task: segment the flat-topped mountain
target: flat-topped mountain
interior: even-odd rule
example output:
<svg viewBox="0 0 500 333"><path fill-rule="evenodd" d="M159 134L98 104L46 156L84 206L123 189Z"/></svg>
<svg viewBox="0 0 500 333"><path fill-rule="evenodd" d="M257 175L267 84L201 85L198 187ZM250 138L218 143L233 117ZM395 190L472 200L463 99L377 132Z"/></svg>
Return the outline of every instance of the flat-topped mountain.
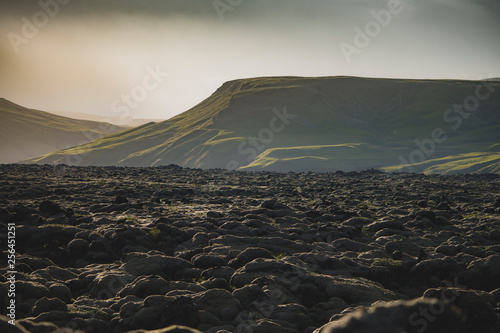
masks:
<svg viewBox="0 0 500 333"><path fill-rule="evenodd" d="M26 108L11 102L0 97L0 163L12 163L31 158L69 147L80 145L104 136L124 130L126 128L114 125L108 123L74 119L60 116L37 110Z"/></svg>
<svg viewBox="0 0 500 333"><path fill-rule="evenodd" d="M377 79L373 78L337 77L304 78L300 77L264 77L229 81L224 84L211 96L186 112L163 122L147 124L72 148L51 153L28 161L32 163L65 163L69 156L81 161L80 165L153 166L175 164L187 167L290 171L318 171L357 170L373 168L389 171L402 170L420 172L456 173L461 172L500 172L500 81Z"/></svg>

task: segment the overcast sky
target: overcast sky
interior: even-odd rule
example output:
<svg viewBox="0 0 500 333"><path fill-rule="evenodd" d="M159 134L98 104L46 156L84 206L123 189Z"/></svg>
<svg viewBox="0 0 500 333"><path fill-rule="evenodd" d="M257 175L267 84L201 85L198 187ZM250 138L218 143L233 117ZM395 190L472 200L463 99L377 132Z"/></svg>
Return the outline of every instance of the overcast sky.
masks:
<svg viewBox="0 0 500 333"><path fill-rule="evenodd" d="M0 96L24 106L45 110L80 112L109 116L121 112L136 118L169 118L188 109L207 97L225 81L245 77L268 76L328 76L343 75L402 78L453 78L476 79L491 75L500 78L500 0L401 0L400 6L389 7L387 0L115 0L43 0L37 1L17 0L0 2ZM379 16L379 24L373 14L382 12ZM156 80L150 73L157 71ZM360 37L359 31L369 35Z"/></svg>

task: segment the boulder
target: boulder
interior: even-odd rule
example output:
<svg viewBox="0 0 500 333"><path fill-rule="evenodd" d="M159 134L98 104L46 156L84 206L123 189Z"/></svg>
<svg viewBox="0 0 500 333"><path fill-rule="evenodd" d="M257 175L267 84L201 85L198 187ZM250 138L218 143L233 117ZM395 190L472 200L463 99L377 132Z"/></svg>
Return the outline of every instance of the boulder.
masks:
<svg viewBox="0 0 500 333"><path fill-rule="evenodd" d="M404 332L411 333L440 333L444 332L465 333L465 328L462 317L459 312L437 299L418 299L410 301L406 301L380 302L371 307L363 307L346 314L314 331L314 333L398 333Z"/></svg>
<svg viewBox="0 0 500 333"><path fill-rule="evenodd" d="M183 259L157 254L152 255L139 252L134 252L127 255L122 266L119 268L135 276L144 275L161 275L172 276L180 269L192 267L190 262Z"/></svg>

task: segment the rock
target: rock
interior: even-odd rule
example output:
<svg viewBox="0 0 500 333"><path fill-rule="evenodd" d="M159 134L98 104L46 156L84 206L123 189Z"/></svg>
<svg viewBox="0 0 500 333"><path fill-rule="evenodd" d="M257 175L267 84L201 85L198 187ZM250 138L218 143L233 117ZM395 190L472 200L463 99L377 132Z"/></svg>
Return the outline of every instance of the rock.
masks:
<svg viewBox="0 0 500 333"><path fill-rule="evenodd" d="M56 298L60 299L61 300L66 303L69 303L73 297L73 296L70 289L65 285L60 283L53 283L49 288L50 293Z"/></svg>
<svg viewBox="0 0 500 333"><path fill-rule="evenodd" d="M88 251L93 252L104 252L107 250L105 245L104 242L100 241L93 241L89 244L88 249Z"/></svg>
<svg viewBox="0 0 500 333"><path fill-rule="evenodd" d="M150 296L144 300L143 304L135 308L133 312L129 317L123 318L119 321L119 326L122 331L137 329L141 328L150 330L164 328L171 325L184 325L190 327L197 327L199 323L198 312L190 298L182 297ZM120 310L120 314L122 314L122 309L128 304L124 304Z"/></svg>
<svg viewBox="0 0 500 333"><path fill-rule="evenodd" d="M388 301L398 299L395 293L382 287L381 285L372 281L362 278L346 278L334 277L334 278L326 280L326 284L325 291L328 298L339 298L349 304L370 303L377 301Z"/></svg>
<svg viewBox="0 0 500 333"><path fill-rule="evenodd" d="M422 219L426 218L432 221L436 218L436 214L433 211L429 210L421 210L417 212L415 214L417 218Z"/></svg>
<svg viewBox="0 0 500 333"><path fill-rule="evenodd" d="M381 302L369 308L364 307L347 314L317 329L314 333L399 333L403 332L412 333L422 332L431 333L453 332L458 333L466 333L461 314L437 299L418 299L410 301L395 301L386 303Z"/></svg>
<svg viewBox="0 0 500 333"><path fill-rule="evenodd" d="M57 332L61 330L57 325L47 322L36 323L28 319L22 319L17 322L17 323L28 331L34 333L48 333ZM2 332L4 332L3 329Z"/></svg>
<svg viewBox="0 0 500 333"><path fill-rule="evenodd" d="M226 264L225 259L220 256L203 253L194 256L191 260L191 261L195 267L207 269L207 268L218 267L222 266Z"/></svg>
<svg viewBox="0 0 500 333"><path fill-rule="evenodd" d="M144 298L151 295L165 295L168 291L173 290L169 283L164 279L160 277L154 276L140 276L132 282L126 286L117 293L117 296L122 297L129 295L134 295L139 297Z"/></svg>
<svg viewBox="0 0 500 333"><path fill-rule="evenodd" d="M316 173L240 172L162 167L144 168L17 165L0 165L0 219L4 222L16 222L16 313L19 324L31 332L48 333L68 327L88 332L126 332L132 330L163 330L172 325L183 325L207 333L251 332L288 332L311 333L332 318L334 324L360 310L360 318L370 318L371 331L383 326L382 320L391 325L411 306L404 305L381 311L379 301L391 301L421 297L448 302L451 311L460 311L466 332L500 333L500 259L500 250L497 215L500 207L495 207L500 175L449 175L395 174L372 172ZM431 311L442 308L438 303L428 309L420 304L407 332L423 330L424 313L436 317ZM0 276L0 295L7 295L8 285L5 266ZM7 235L7 223L0 223L0 234ZM56 302L53 310L43 302ZM406 313L406 325L413 313Z"/></svg>
<svg viewBox="0 0 500 333"><path fill-rule="evenodd" d="M222 218L224 215L222 213L214 211L208 211L206 214L206 216L207 218L216 219Z"/></svg>
<svg viewBox="0 0 500 333"><path fill-rule="evenodd" d="M72 317L72 315L67 311L54 310L49 312L44 312L40 314L31 321L38 323L49 322L61 327L65 325Z"/></svg>
<svg viewBox="0 0 500 333"><path fill-rule="evenodd" d="M39 211L43 214L47 216L52 216L60 213L64 213L65 211L56 203L52 201L46 200L42 202L41 202L39 206Z"/></svg>
<svg viewBox="0 0 500 333"><path fill-rule="evenodd" d="M42 313L56 310L57 311L67 311L67 304L62 301L56 298L51 298L43 297L36 302L31 311L31 312L33 316L37 316Z"/></svg>
<svg viewBox="0 0 500 333"><path fill-rule="evenodd" d="M113 330L112 329L111 325L107 322L101 319L97 318L88 318L83 320L77 328L85 332L110 332Z"/></svg>
<svg viewBox="0 0 500 333"><path fill-rule="evenodd" d="M454 305L460 309L465 319L464 323L470 332L474 331L487 332L497 323L497 317L494 309L497 303L495 297L489 293L477 290L470 290L459 288L451 287L449 288L435 288L426 290L423 296L426 298L435 298L439 299L445 303L449 303Z"/></svg>
<svg viewBox="0 0 500 333"><path fill-rule="evenodd" d="M203 310L199 310L199 314L200 324L199 323L198 329L205 331L212 329L212 328L224 325L224 322L211 313L207 311Z"/></svg>
<svg viewBox="0 0 500 333"><path fill-rule="evenodd" d="M32 281L16 281L16 292L18 295L22 295L23 299L35 298L38 299L45 297L50 297L50 292L47 287L42 284L38 282Z"/></svg>
<svg viewBox="0 0 500 333"><path fill-rule="evenodd" d="M126 287L130 287L128 284L135 280L135 276L119 271L108 271L106 272L102 272L97 274L90 284L91 289L90 291L90 295L98 299L108 299L113 297L117 295L120 291ZM125 294L121 296L125 296Z"/></svg>
<svg viewBox="0 0 500 333"><path fill-rule="evenodd" d="M274 205L275 205L277 201L275 200L266 200L261 203L260 207L268 209L274 209Z"/></svg>
<svg viewBox="0 0 500 333"><path fill-rule="evenodd" d="M162 255L157 254L153 255L143 253L135 252L127 255L122 266L119 268L135 276L144 275L161 275L172 276L180 269L192 267L191 263L183 259Z"/></svg>
<svg viewBox="0 0 500 333"><path fill-rule="evenodd" d="M222 289L226 289L226 290L230 289L230 287L229 283L226 279L220 278L209 278L209 279L200 283L200 285L208 290L209 289L217 289L215 288Z"/></svg>
<svg viewBox="0 0 500 333"><path fill-rule="evenodd" d="M384 247L386 251L392 254L396 251L400 251L414 257L418 257L420 253L423 250L419 246L410 241L390 241L385 244Z"/></svg>
<svg viewBox="0 0 500 333"><path fill-rule="evenodd" d="M293 282L300 283L300 279L297 279L296 275L307 277L308 275L307 271L299 267L273 259L266 259L258 258L247 264L243 267L235 271L235 272L231 278L231 284L236 287L242 287L250 283L254 280L260 277L278 276L285 277L294 277Z"/></svg>
<svg viewBox="0 0 500 333"><path fill-rule="evenodd" d="M500 255L491 255L485 258L475 260L469 264L466 270L462 275L463 283L468 286L477 289L488 291L500 288Z"/></svg>
<svg viewBox="0 0 500 333"><path fill-rule="evenodd" d="M261 303L264 302L272 302L268 295L262 291L262 288L258 285L254 284L250 284L241 288L235 289L232 294L241 304L247 307L248 306L255 302Z"/></svg>
<svg viewBox="0 0 500 333"><path fill-rule="evenodd" d="M370 231L375 232L386 229L401 230L405 230L405 227L402 222L395 220L379 220L381 221L376 221L372 223L367 225L365 228Z"/></svg>
<svg viewBox="0 0 500 333"><path fill-rule="evenodd" d="M223 325L221 326L216 326L209 329L204 333L229 333L236 332L236 328L232 325Z"/></svg>
<svg viewBox="0 0 500 333"><path fill-rule="evenodd" d="M353 217L343 222L342 225L347 226L353 226L351 227L361 228L373 222L373 220L369 218L363 217Z"/></svg>
<svg viewBox="0 0 500 333"><path fill-rule="evenodd" d="M213 289L197 294L192 297L194 304L200 309L205 310L211 313L220 319L220 320L227 321L231 320L238 315L238 314L242 309L241 303L229 292L227 290L219 289Z"/></svg>
<svg viewBox="0 0 500 333"><path fill-rule="evenodd" d="M338 314L348 307L348 304L343 300L336 297L332 297L326 302L321 302L316 304L308 309L310 314L316 314L317 322L328 322L330 318L334 315Z"/></svg>
<svg viewBox="0 0 500 333"><path fill-rule="evenodd" d="M368 245L364 243L345 238L341 238L332 242L332 246L334 246L338 250L344 252L346 251L363 252L369 251L376 248L374 246Z"/></svg>
<svg viewBox="0 0 500 333"><path fill-rule="evenodd" d="M56 189L55 189L53 193L56 195L61 195L61 196L65 195L69 195L73 194L67 189L62 188L58 188Z"/></svg>
<svg viewBox="0 0 500 333"><path fill-rule="evenodd" d="M274 258L270 251L262 248L253 247L249 247L241 252L238 256L229 262L229 266L234 268L238 268L243 266L257 258L265 258L272 259Z"/></svg>
<svg viewBox="0 0 500 333"><path fill-rule="evenodd" d="M309 312L303 305L295 304L291 304L277 305L267 304L267 306L263 306L262 311L271 319L278 321L286 322L291 324L297 328L300 333L307 327L313 324L309 316Z"/></svg>
<svg viewBox="0 0 500 333"><path fill-rule="evenodd" d="M77 275L71 271L54 265L55 266L50 266L45 268L39 269L38 269L32 273L35 275L37 275L42 277L48 280L56 280L61 282L65 282L71 279L73 279L77 277Z"/></svg>
<svg viewBox="0 0 500 333"><path fill-rule="evenodd" d="M0 315L0 331L6 333L30 333L25 328L18 324L14 325L10 324L9 321L12 320L8 317L4 315Z"/></svg>
<svg viewBox="0 0 500 333"><path fill-rule="evenodd" d="M203 271L201 275L202 278L222 278L229 282L231 278L235 271L234 269L226 266L221 266L223 267L211 268Z"/></svg>
<svg viewBox="0 0 500 333"><path fill-rule="evenodd" d="M67 247L70 254L75 257L79 257L83 256L86 252L88 248L89 244L86 240L82 239L75 239L70 242L69 242Z"/></svg>
<svg viewBox="0 0 500 333"><path fill-rule="evenodd" d="M290 210L290 207L282 203L275 200L266 200L261 203L260 207L272 210Z"/></svg>
<svg viewBox="0 0 500 333"><path fill-rule="evenodd" d="M452 257L446 257L442 259L431 259L423 260L410 269L410 277L414 279L419 283L422 284L439 285L443 280L453 281L456 276L460 274L463 270L462 266Z"/></svg>
<svg viewBox="0 0 500 333"><path fill-rule="evenodd" d="M500 207L500 197L498 197L495 199L494 206L495 207Z"/></svg>
<svg viewBox="0 0 500 333"><path fill-rule="evenodd" d="M489 239L496 241L500 240L500 230L496 229L489 232Z"/></svg>
<svg viewBox="0 0 500 333"><path fill-rule="evenodd" d="M443 244L435 248L436 253L440 253L445 255L448 256L455 256L459 251L459 250L456 246L448 245Z"/></svg>
<svg viewBox="0 0 500 333"><path fill-rule="evenodd" d="M496 302L500 303L500 288L498 288L494 290L489 293L494 297L495 297Z"/></svg>
<svg viewBox="0 0 500 333"><path fill-rule="evenodd" d="M203 333L200 331L186 326L176 325L172 325L170 326L162 329L147 331L149 330L137 330L126 332L129 333Z"/></svg>
<svg viewBox="0 0 500 333"><path fill-rule="evenodd" d="M253 320L241 323L237 327L237 332L242 332L263 333L299 333L299 331L288 327L284 327L278 323L274 320L266 319L260 319L255 321Z"/></svg>
<svg viewBox="0 0 500 333"><path fill-rule="evenodd" d="M119 195L115 197L113 201L114 204L124 204L129 202L129 201L126 197L122 195Z"/></svg>

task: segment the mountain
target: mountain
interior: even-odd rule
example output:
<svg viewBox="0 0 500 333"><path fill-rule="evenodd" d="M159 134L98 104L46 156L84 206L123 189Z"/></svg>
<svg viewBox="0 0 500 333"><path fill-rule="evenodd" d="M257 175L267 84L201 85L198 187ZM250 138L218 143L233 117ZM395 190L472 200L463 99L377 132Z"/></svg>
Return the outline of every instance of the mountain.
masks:
<svg viewBox="0 0 500 333"><path fill-rule="evenodd" d="M72 119L41 111L25 108L0 97L0 163L12 163L17 162L66 148L83 144L106 135L118 132L127 129L107 123Z"/></svg>
<svg viewBox="0 0 500 333"><path fill-rule="evenodd" d="M135 127L140 126L147 123L154 122L160 122L166 119L147 119L135 118L127 116L114 116L108 117L95 114L91 114L78 112L54 111L50 111L50 113L61 116L72 118L74 119L87 120L98 122L105 122L109 123L123 127Z"/></svg>
<svg viewBox="0 0 500 333"><path fill-rule="evenodd" d="M263 77L230 81L225 83L211 96L186 112L160 123L151 123L75 147L52 153L26 161L30 163L63 163L68 156L80 157L83 165L153 166L171 164L199 168L223 168L249 170L300 171L322 171L375 169L451 173L462 172L455 164L466 163L473 165L467 170L478 171L498 170L495 145L500 144L500 82L492 81L377 79L373 78L337 77L304 78L300 77ZM472 160L470 153L483 154Z"/></svg>

